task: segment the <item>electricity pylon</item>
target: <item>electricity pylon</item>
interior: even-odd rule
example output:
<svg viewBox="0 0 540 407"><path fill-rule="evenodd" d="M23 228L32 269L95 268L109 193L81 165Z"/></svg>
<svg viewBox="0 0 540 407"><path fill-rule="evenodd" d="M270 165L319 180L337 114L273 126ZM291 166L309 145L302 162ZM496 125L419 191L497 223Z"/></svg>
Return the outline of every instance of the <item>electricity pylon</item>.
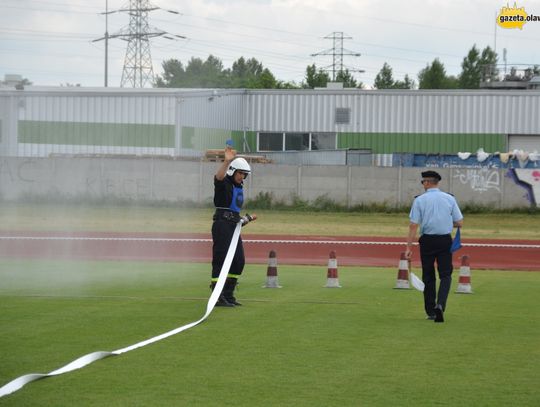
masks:
<svg viewBox="0 0 540 407"><path fill-rule="evenodd" d="M151 5L148 0L129 0L128 5L121 9L113 11L106 10L106 15L118 12L127 12L130 16L130 21L128 26L123 28L116 34L109 35L107 29L104 37L93 41L105 39L106 47L105 78L107 78L107 64L108 59L107 50L107 45L108 39L115 38L119 38L128 42L125 57L120 87L125 87L142 88L146 85L153 82L154 78L150 47L150 38L161 36L168 39L182 38L185 39L186 37L169 33L154 27L150 27L148 20L148 13L162 8ZM175 10L164 10L174 14L180 14ZM105 79L105 86L107 86L107 79Z"/></svg>
<svg viewBox="0 0 540 407"><path fill-rule="evenodd" d="M352 37L345 37L343 32L334 32L326 36L325 39L333 39L333 47L329 49L313 54L310 56L332 55L333 59L333 62L331 66L332 76L332 81L336 81L336 76L339 72L343 72L344 68L343 59L344 55L354 56L359 57L361 54L343 48L343 41L346 39L352 39ZM349 71L364 72L363 70L353 69L349 69ZM326 66L324 70L329 70L330 66Z"/></svg>

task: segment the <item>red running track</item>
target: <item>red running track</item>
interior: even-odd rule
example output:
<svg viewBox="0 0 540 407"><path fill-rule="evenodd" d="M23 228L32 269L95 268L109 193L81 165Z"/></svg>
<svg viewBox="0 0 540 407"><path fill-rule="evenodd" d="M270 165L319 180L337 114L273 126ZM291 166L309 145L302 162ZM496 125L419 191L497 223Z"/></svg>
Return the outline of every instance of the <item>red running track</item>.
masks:
<svg viewBox="0 0 540 407"><path fill-rule="evenodd" d="M211 238L209 234L108 233L16 232L0 232L0 258L70 259L101 260L182 261L211 262ZM337 253L338 265L398 267L400 254L405 248L405 238L297 236L257 235L247 234L243 237L247 263L267 264L269 250L276 250L279 264L327 265L329 253L333 250ZM455 267L459 266L460 256L469 255L471 267L477 269L494 269L540 271L540 241L533 240L524 241L462 239L463 247L454 257ZM413 266L419 267L418 247L413 254Z"/></svg>

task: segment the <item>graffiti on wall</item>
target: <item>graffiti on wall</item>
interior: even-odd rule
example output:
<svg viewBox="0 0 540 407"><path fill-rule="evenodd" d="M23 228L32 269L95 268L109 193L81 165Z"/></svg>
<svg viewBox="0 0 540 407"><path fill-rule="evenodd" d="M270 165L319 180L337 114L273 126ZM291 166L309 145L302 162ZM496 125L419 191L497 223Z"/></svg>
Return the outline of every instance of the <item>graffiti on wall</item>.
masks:
<svg viewBox="0 0 540 407"><path fill-rule="evenodd" d="M150 179L146 178L125 178L123 177L116 179L106 177L102 179L94 177L93 178L87 177L85 181L85 191L87 195L95 197L102 196L108 196L131 199L147 199L151 198L151 190Z"/></svg>
<svg viewBox="0 0 540 407"><path fill-rule="evenodd" d="M500 192L500 176L498 170L486 168L476 168L472 169L455 169L454 178L456 178L464 185L469 185L474 191L482 193L492 189Z"/></svg>
<svg viewBox="0 0 540 407"><path fill-rule="evenodd" d="M35 160L31 159L26 159L22 160L15 165L5 158L0 161L0 175L7 178L5 180L12 182L16 181L20 181L24 183L32 183L36 181L27 170L34 165Z"/></svg>
<svg viewBox="0 0 540 407"><path fill-rule="evenodd" d="M527 192L527 197L531 204L536 206L540 208L540 170L536 169L512 169L508 171L508 176L514 180L518 185L524 188Z"/></svg>
<svg viewBox="0 0 540 407"><path fill-rule="evenodd" d="M137 178L128 172L113 173L109 176L92 175L93 171L77 168L70 172L66 171L60 173L56 167L54 160L48 160L39 158L17 159L10 159L0 158L0 197L13 199L21 196L44 195L59 197L65 194L65 197L81 195L89 198L111 197L134 200L152 198L151 178L143 175Z"/></svg>

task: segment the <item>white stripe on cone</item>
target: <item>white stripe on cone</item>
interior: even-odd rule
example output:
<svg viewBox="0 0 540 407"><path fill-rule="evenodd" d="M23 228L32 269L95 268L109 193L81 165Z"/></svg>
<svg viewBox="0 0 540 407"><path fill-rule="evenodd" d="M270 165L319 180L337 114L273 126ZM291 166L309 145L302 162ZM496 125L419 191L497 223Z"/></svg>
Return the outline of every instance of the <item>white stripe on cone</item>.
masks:
<svg viewBox="0 0 540 407"><path fill-rule="evenodd" d="M325 288L341 288L341 285L339 283L337 265L337 260L335 252L331 251L329 255L328 267L327 276L327 280Z"/></svg>
<svg viewBox="0 0 540 407"><path fill-rule="evenodd" d="M405 256L405 252L400 253L400 259L398 269L398 273L396 282L395 289L410 289L409 282L409 263Z"/></svg>
<svg viewBox="0 0 540 407"><path fill-rule="evenodd" d="M465 255L462 258L457 289L456 288L456 293L471 294L473 293L471 283L471 275L469 263L469 256Z"/></svg>
<svg viewBox="0 0 540 407"><path fill-rule="evenodd" d="M269 253L268 265L267 270L267 275L266 284L262 288L283 288L279 284L277 272L277 259L276 252L272 249Z"/></svg>

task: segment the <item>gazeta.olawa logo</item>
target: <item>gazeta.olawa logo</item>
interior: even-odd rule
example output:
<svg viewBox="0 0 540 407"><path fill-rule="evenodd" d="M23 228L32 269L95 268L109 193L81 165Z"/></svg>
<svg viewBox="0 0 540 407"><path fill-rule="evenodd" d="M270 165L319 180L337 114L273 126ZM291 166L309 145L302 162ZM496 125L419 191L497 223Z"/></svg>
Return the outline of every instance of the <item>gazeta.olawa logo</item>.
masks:
<svg viewBox="0 0 540 407"><path fill-rule="evenodd" d="M523 7L518 8L516 2L515 2L513 7L509 7L508 2L507 5L502 7L497 17L497 24L501 27L507 29L514 29L516 28L523 29L523 25L529 22L540 22L540 15L528 14Z"/></svg>

